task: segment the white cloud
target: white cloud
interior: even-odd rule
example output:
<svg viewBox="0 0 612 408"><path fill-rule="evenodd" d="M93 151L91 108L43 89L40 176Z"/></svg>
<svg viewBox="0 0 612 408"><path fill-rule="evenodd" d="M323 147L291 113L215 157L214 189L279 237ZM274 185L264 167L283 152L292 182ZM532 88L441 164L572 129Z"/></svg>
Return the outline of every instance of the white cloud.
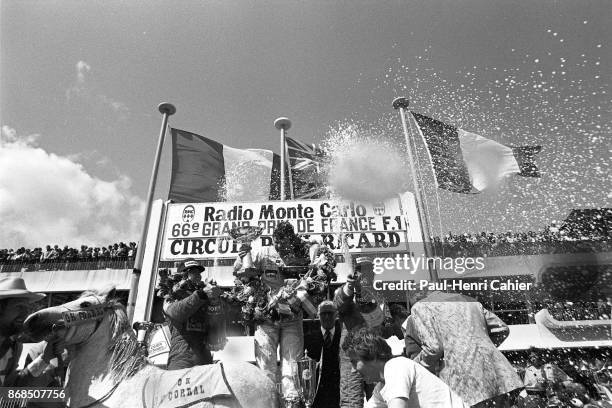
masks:
<svg viewBox="0 0 612 408"><path fill-rule="evenodd" d="M101 107L108 108L118 115L119 119L126 119L129 114L129 109L126 104L113 98L101 93L96 89L95 82L90 80L89 74L92 69L91 65L81 60L76 63L76 77L74 81L66 91L66 98L68 102L83 103L91 104L94 109Z"/></svg>
<svg viewBox="0 0 612 408"><path fill-rule="evenodd" d="M77 75L77 82L80 83L84 83L85 81L85 77L86 73L90 71L91 67L87 62L83 61L78 61L76 65Z"/></svg>
<svg viewBox="0 0 612 408"><path fill-rule="evenodd" d="M126 176L119 176L116 180L105 181L90 175L84 167L69 158L50 153L35 144L36 136L19 136L15 130L3 125L0 141L0 233L0 248L33 247L55 244L77 246L82 244L93 245L106 245L120 241L135 241L139 239L144 211L144 201L131 192L131 180Z"/></svg>
<svg viewBox="0 0 612 408"><path fill-rule="evenodd" d="M38 134L34 134L26 136L18 136L16 130L9 127L2 125L1 131L0 144L9 143L25 144L28 145L35 146L40 135Z"/></svg>

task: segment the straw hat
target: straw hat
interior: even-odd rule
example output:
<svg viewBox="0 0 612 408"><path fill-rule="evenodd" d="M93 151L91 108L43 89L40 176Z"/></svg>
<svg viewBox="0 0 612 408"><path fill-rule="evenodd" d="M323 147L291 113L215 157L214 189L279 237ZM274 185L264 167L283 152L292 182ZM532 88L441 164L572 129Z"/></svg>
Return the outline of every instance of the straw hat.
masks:
<svg viewBox="0 0 612 408"><path fill-rule="evenodd" d="M21 278L0 278L0 300L4 299L13 298L25 298L32 302L38 301L47 295L40 293L35 293L27 290L24 280Z"/></svg>

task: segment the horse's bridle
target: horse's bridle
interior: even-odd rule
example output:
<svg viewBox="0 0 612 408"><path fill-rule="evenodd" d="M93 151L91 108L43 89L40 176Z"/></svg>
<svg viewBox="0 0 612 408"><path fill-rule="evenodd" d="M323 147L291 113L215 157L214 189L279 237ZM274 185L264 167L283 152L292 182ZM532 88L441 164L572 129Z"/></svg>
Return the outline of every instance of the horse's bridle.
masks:
<svg viewBox="0 0 612 408"><path fill-rule="evenodd" d="M64 319L62 319L52 325L51 330L53 333L58 330L61 329L69 328ZM103 319L103 317L96 319L96 324L94 329L91 333L83 342L85 342L91 338L98 330ZM110 309L110 307L99 300L97 296L93 296L99 304L95 306L100 306L104 309ZM82 310L87 310L86 308L84 309L77 309L77 311ZM65 309L70 310L64 306ZM70 311L73 312L75 311Z"/></svg>
<svg viewBox="0 0 612 408"><path fill-rule="evenodd" d="M95 400L88 404L77 408L90 408L97 404L101 403L107 400L114 392L119 386L120 382L114 384L108 392L100 398ZM52 325L52 332L64 328L70 328L66 324L63 319ZM99 328L103 319L104 318L99 318L101 319L96 319L97 321L94 329L91 333L83 342L85 342L91 338L95 334ZM103 303L95 296L94 297L98 302L98 306L101 306L105 309L112 309Z"/></svg>

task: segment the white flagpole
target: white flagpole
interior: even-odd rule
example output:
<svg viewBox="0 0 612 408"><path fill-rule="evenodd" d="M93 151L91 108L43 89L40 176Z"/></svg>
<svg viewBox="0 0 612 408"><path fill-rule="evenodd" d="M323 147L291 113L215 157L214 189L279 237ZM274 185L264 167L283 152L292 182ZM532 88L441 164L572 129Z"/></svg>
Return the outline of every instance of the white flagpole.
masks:
<svg viewBox="0 0 612 408"><path fill-rule="evenodd" d="M284 117L280 117L275 120L274 125L276 128L280 130L280 139L281 145L280 152L280 169L281 173L280 180L280 200L283 201L286 199L285 190L285 144L285 133L291 126L291 122L288 118Z"/></svg>
<svg viewBox="0 0 612 408"><path fill-rule="evenodd" d="M139 243L137 249L131 282L127 307L127 314L130 322L133 317L140 275L142 267L149 221L158 171L161 155L163 145L167 128L168 118L176 112L175 106L169 103L161 103L158 107L159 112L162 113L162 123L158 140L158 143L148 190L143 226Z"/></svg>
<svg viewBox="0 0 612 408"><path fill-rule="evenodd" d="M428 259L433 255L430 247L430 239L431 231L423 205L423 194L417 176L417 170L415 165L414 156L417 152L412 153L412 142L405 115L405 110L409 105L409 100L404 97L399 97L394 99L392 105L394 109L399 110L405 138L408 157L410 167L417 210L419 221L421 225L421 233L424 245L425 255ZM428 261L428 267L431 281L438 281L438 277L437 272Z"/></svg>

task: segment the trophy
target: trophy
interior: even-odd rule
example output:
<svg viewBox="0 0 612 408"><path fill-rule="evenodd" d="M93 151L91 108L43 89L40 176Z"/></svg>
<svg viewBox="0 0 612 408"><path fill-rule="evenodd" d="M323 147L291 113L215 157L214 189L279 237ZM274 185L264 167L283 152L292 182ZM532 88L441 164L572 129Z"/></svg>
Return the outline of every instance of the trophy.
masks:
<svg viewBox="0 0 612 408"><path fill-rule="evenodd" d="M241 245L240 249L246 246L250 247L250 243L261 235L264 229L260 227L250 226L244 226L231 229L229 234L233 240L239 242ZM245 272L253 268L254 267L252 257L249 249L248 253L242 258L242 262L243 268Z"/></svg>
<svg viewBox="0 0 612 408"><path fill-rule="evenodd" d="M294 383L300 397L303 401L306 408L311 408L317 391L318 383L318 374L316 361L308 357L307 353L306 351L304 358L293 362L293 371Z"/></svg>

